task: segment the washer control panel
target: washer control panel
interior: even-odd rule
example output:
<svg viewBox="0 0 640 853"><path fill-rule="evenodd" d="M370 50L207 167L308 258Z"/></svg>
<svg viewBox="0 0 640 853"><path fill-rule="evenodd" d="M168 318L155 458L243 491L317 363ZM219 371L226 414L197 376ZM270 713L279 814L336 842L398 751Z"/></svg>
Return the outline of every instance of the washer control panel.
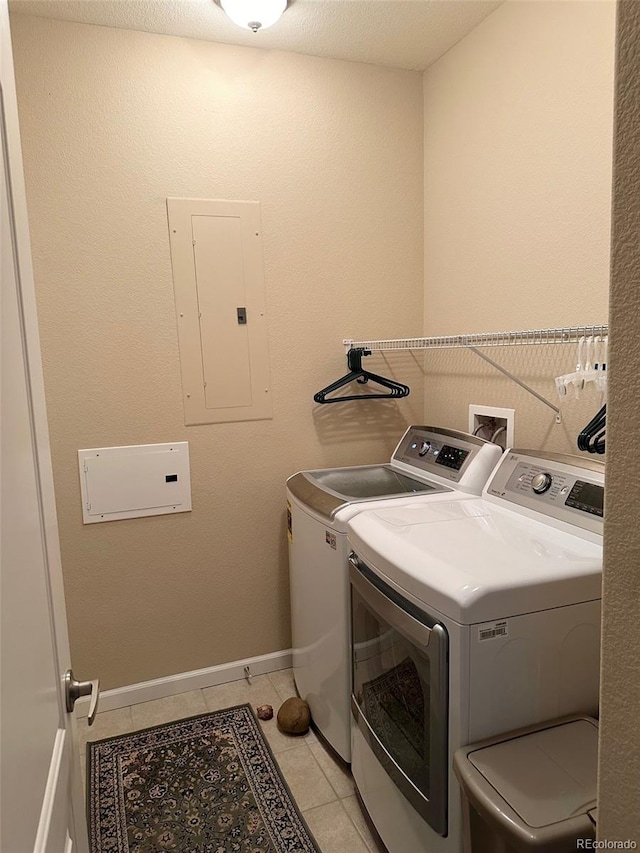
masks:
<svg viewBox="0 0 640 853"><path fill-rule="evenodd" d="M409 443L405 450L405 460L411 459L415 461L423 460L436 465L443 465L455 471L460 471L465 461L469 457L471 450L449 445L435 439L427 440L423 438L414 437Z"/></svg>
<svg viewBox="0 0 640 853"><path fill-rule="evenodd" d="M486 489L488 494L508 502L529 508L546 515L601 534L604 514L604 464L585 459L586 464L582 467L580 458L553 454L543 454L534 457L531 452L514 450L506 453Z"/></svg>
<svg viewBox="0 0 640 853"><path fill-rule="evenodd" d="M490 444L492 463L485 475L485 480L500 454L493 445L479 438L459 432L433 427L410 426L393 454L392 461L400 462L424 473L429 473L443 477L452 482L460 482L468 471L473 467L476 458L487 453L486 446Z"/></svg>
<svg viewBox="0 0 640 853"><path fill-rule="evenodd" d="M457 482L466 462L471 459L474 449L473 445L465 446L465 440L445 437L413 427L406 436L393 457L422 471L437 473Z"/></svg>

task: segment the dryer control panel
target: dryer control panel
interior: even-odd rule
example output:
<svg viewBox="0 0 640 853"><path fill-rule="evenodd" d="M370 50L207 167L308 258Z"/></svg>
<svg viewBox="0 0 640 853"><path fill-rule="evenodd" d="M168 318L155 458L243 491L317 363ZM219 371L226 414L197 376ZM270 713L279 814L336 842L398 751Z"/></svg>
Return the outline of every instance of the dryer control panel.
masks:
<svg viewBox="0 0 640 853"><path fill-rule="evenodd" d="M513 451L506 453L486 489L487 494L592 532L602 533L604 510L604 463L558 454L535 454L531 451Z"/></svg>

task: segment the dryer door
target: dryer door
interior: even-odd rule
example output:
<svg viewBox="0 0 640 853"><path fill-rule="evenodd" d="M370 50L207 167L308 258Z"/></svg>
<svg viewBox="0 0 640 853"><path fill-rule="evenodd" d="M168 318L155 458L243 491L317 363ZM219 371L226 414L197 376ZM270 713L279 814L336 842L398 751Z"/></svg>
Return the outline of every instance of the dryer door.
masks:
<svg viewBox="0 0 640 853"><path fill-rule="evenodd" d="M398 594L352 553L349 557L352 607L352 653L353 675L351 704L353 716L374 753L395 784L421 816L441 835L447 835L448 745L448 637L445 627Z"/></svg>

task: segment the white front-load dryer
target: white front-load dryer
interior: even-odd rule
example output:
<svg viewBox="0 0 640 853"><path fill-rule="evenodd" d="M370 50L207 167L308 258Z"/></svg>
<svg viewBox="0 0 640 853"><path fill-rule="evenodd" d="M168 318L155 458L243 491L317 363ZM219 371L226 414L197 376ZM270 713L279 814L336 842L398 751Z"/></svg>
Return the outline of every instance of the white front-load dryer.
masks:
<svg viewBox="0 0 640 853"><path fill-rule="evenodd" d="M348 529L352 608L353 691L352 696L352 771L361 800L390 853L461 853L460 793L452 771L453 752L461 746L514 729L572 713L598 714L604 465L588 459L516 450L505 453L480 498L373 508L350 519Z"/></svg>
<svg viewBox="0 0 640 853"><path fill-rule="evenodd" d="M298 692L309 704L314 726L346 763L351 761L349 700L351 687L347 522L357 514L377 506L399 506L408 502L458 501L479 495L503 451L499 446L467 434L436 427L410 426L402 437L388 464L299 472L287 480L289 565L294 678Z"/></svg>

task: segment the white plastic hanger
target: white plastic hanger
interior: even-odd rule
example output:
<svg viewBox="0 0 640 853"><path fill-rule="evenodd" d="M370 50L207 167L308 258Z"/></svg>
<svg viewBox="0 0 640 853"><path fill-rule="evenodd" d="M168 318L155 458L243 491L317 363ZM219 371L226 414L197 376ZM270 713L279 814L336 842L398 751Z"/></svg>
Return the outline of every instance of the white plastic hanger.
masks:
<svg viewBox="0 0 640 853"><path fill-rule="evenodd" d="M607 386L607 375L606 370L608 337L602 338L598 336L581 337L578 341L576 356L576 368L574 372L557 377L555 381L558 394L561 399L578 399L581 393L589 383L595 383L599 392L605 397Z"/></svg>
<svg viewBox="0 0 640 853"><path fill-rule="evenodd" d="M556 378L555 381L558 394L561 399L578 399L580 391L584 388L584 376L583 357L585 342L585 337L583 336L578 339L576 359L576 370L572 373L566 374Z"/></svg>

